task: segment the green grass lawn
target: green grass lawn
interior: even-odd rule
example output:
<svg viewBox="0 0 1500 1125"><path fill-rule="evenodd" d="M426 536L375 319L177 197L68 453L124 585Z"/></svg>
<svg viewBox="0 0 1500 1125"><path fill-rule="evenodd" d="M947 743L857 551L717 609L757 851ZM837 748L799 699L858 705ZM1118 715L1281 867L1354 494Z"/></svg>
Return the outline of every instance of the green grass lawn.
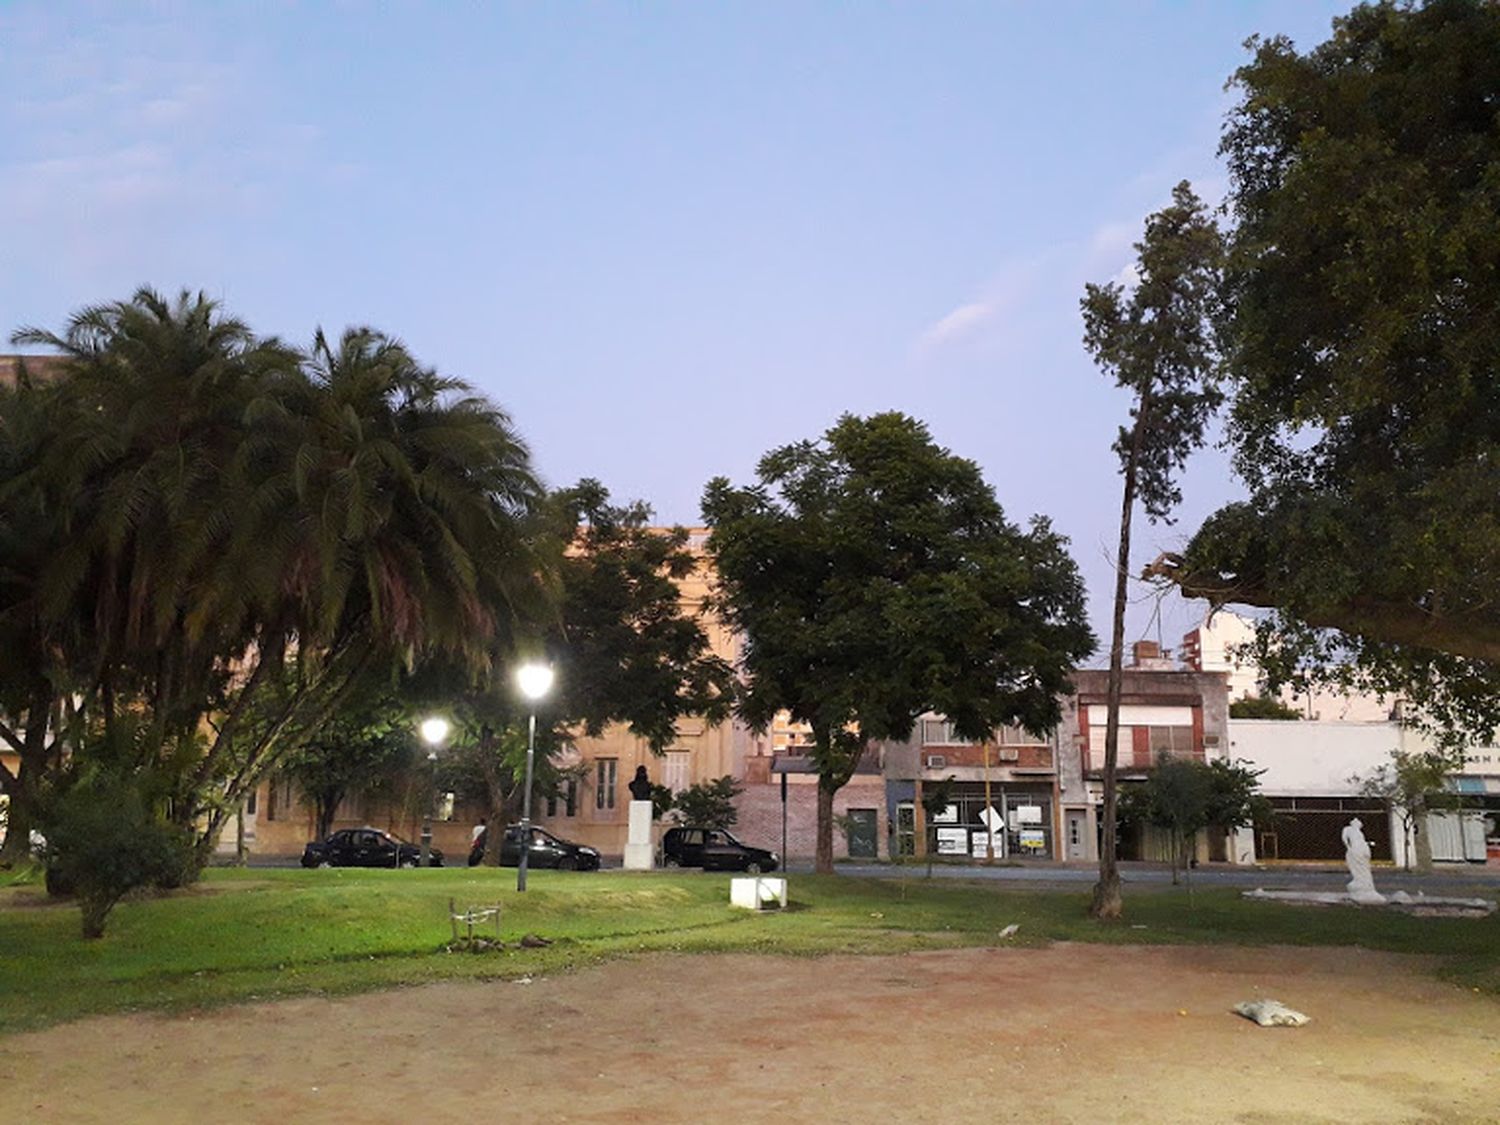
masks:
<svg viewBox="0 0 1500 1125"><path fill-rule="evenodd" d="M1086 893L1017 890L976 882L797 876L792 879L792 910L760 916L728 907L728 877L693 873L659 874L532 872L529 892L516 895L513 870L447 869L426 871L214 869L191 890L127 900L112 914L106 938L88 943L79 936L79 911L31 886L0 888L0 1033L35 1027L94 1013L134 1009L175 1009L306 993L337 993L444 979L510 977L563 970L637 952L883 953L996 943L1000 928L1018 922L1015 944L1040 944L1048 941L1340 945L1438 955L1437 972L1458 984L1500 993L1500 914L1484 919L1425 919L1340 907L1312 908L1244 901L1236 890L1197 891L1191 904L1181 889L1129 890L1125 923L1101 926L1085 918ZM507 950L499 953L455 954L442 951L450 936L446 906L451 896L460 905L502 903ZM513 942L529 931L553 940L546 949L520 949Z"/></svg>

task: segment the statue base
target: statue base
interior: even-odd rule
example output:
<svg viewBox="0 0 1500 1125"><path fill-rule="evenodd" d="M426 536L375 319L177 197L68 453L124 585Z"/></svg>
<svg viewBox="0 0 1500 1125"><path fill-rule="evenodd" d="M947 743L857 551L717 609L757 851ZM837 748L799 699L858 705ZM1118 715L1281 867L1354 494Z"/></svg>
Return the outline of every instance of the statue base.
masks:
<svg viewBox="0 0 1500 1125"><path fill-rule="evenodd" d="M651 870L654 866L655 848L651 838L652 801L632 800L629 805L629 822L628 841L625 848L623 867L628 870Z"/></svg>

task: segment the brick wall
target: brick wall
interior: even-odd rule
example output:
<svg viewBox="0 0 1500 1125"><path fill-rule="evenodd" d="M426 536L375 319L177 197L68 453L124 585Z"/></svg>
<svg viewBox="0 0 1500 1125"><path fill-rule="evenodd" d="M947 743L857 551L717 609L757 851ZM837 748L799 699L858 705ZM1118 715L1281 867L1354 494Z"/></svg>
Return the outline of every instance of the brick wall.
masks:
<svg viewBox="0 0 1500 1125"><path fill-rule="evenodd" d="M747 785L737 800L738 820L732 831L743 842L781 852L782 810L779 778L769 784ZM799 779L788 784L787 826L787 859L810 860L816 855L817 784ZM834 796L834 815L841 815L851 808L867 808L876 810L876 837L879 858L888 858L887 812L883 778L857 776ZM833 843L835 858L847 858L847 840L835 826Z"/></svg>

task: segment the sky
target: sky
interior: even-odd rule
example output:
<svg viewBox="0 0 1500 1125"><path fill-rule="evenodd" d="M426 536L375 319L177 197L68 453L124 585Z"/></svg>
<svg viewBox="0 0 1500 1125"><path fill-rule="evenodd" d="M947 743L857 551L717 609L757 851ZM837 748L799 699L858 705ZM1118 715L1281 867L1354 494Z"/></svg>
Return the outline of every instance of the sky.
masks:
<svg viewBox="0 0 1500 1125"><path fill-rule="evenodd" d="M261 333L306 343L315 330L367 324L401 337L424 363L471 382L511 414L549 485L597 476L618 499L647 499L662 522L697 523L703 485L716 474L747 484L766 450L822 434L841 414L901 410L926 422L939 444L980 464L1013 522L1044 514L1068 537L1087 583L1094 631L1107 644L1121 485L1111 443L1130 403L1083 351L1078 303L1084 284L1125 277L1143 221L1183 178L1212 201L1227 187L1216 144L1248 36L1283 34L1310 48L1350 5L1308 0L870 3L150 3L0 0L0 332L31 325L59 329L80 306L128 297L137 287L204 290ZM1242 492L1213 447L1189 463L1175 525L1138 524L1131 569L1184 542L1205 515ZM1133 584L1127 636L1176 644L1206 607Z"/></svg>

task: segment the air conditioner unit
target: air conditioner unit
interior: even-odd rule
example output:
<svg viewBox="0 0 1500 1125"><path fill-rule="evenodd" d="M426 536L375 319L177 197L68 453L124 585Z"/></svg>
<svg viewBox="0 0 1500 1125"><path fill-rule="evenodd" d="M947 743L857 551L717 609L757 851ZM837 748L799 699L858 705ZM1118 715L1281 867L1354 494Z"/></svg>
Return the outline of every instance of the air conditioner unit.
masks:
<svg viewBox="0 0 1500 1125"><path fill-rule="evenodd" d="M930 754L926 756L926 766L930 769L941 769L946 768L947 762L945 756L940 754Z"/></svg>
<svg viewBox="0 0 1500 1125"><path fill-rule="evenodd" d="M998 749L997 760L1000 762L1019 762L1019 752L1017 748L1009 747L1002 747Z"/></svg>

